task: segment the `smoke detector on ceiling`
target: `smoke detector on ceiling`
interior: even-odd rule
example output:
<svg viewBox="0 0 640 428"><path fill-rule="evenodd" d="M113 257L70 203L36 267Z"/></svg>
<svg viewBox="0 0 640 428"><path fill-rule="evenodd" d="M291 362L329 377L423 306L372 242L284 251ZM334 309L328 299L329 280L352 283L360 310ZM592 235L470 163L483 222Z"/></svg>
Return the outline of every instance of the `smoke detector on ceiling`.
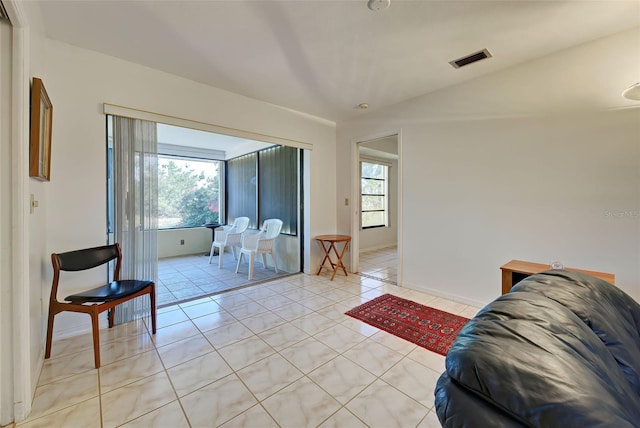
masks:
<svg viewBox="0 0 640 428"><path fill-rule="evenodd" d="M390 0L368 0L368 1L367 5L369 9L373 11L377 11L387 9L390 5Z"/></svg>

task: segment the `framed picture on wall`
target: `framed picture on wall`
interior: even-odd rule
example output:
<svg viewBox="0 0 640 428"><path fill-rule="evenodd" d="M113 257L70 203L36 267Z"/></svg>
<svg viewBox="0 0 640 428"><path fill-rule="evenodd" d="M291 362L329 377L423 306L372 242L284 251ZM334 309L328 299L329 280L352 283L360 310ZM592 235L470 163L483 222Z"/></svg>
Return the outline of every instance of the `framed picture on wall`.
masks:
<svg viewBox="0 0 640 428"><path fill-rule="evenodd" d="M50 180L51 145L52 129L52 117L53 109L52 104L41 79L33 77L31 96L30 151L29 176L39 180L46 181Z"/></svg>

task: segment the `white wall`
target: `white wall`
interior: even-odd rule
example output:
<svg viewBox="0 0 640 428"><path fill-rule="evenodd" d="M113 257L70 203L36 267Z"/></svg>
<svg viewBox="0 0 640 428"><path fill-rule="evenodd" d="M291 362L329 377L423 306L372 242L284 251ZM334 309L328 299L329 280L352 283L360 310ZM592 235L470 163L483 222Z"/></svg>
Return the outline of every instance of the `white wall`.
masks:
<svg viewBox="0 0 640 428"><path fill-rule="evenodd" d="M634 104L619 97L620 92L640 77L640 30L633 30L597 41L381 110L359 119L338 124L338 182L348 182L353 176L350 145L361 137L399 128L402 133L401 149L404 208L402 245L403 285L477 305L486 304L500 294L500 265L514 258L544 263L559 259L567 266L615 273L617 286L640 301L640 107L615 109ZM352 219L349 211L338 205L338 228L347 229ZM337 200L348 197L350 188L338 187Z"/></svg>
<svg viewBox="0 0 640 428"><path fill-rule="evenodd" d="M163 230L159 230L157 238L158 255L158 259L191 254L201 254L208 253L211 245L212 233L210 229L202 227L196 228L175 229ZM184 245L180 244L181 240L184 240Z"/></svg>
<svg viewBox="0 0 640 428"><path fill-rule="evenodd" d="M13 387L12 360L12 321L13 316L11 287L10 286L12 277L11 264L11 205L3 201L11 201L11 99L11 68L12 46L11 27L6 21L0 21L0 197L3 202L0 206L0 366L0 425L6 425L12 421Z"/></svg>
<svg viewBox="0 0 640 428"><path fill-rule="evenodd" d="M314 196L310 212L311 234L317 234L335 230L335 181L325 178L335 176L335 127L327 122L267 104L114 58L44 38L45 52L43 59L46 71L44 81L54 106L54 117L51 180L46 186L46 252L60 252L104 243L106 218L105 177L105 118L102 112L102 103L106 102L168 115L307 142L313 144L311 159L311 192ZM78 328L88 330L89 320L77 314L62 314L57 317L53 336L60 337L78 332ZM78 282L68 282L61 286L59 295L63 296L87 286ZM49 262L44 258L40 260L47 269L40 281L48 287L51 277ZM95 279L101 282L103 274L97 273Z"/></svg>

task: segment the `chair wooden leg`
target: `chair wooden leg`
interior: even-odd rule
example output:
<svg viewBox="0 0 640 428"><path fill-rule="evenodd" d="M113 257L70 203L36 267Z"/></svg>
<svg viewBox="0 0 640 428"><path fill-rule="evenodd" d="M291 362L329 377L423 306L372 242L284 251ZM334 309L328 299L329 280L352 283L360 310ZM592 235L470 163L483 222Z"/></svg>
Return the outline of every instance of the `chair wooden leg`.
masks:
<svg viewBox="0 0 640 428"><path fill-rule="evenodd" d="M108 320L108 324L109 328L112 328L114 324L115 314L115 307L110 309L107 312Z"/></svg>
<svg viewBox="0 0 640 428"><path fill-rule="evenodd" d="M96 311L97 306L96 305L90 313L92 324L93 341L94 349L94 360L96 369L100 368L100 354L99 331L99 314L97 310Z"/></svg>
<svg viewBox="0 0 640 428"><path fill-rule="evenodd" d="M155 287L155 283L152 287L150 294L151 315L152 327L152 334L156 334L156 304Z"/></svg>
<svg viewBox="0 0 640 428"><path fill-rule="evenodd" d="M52 335L53 331L54 321L55 314L52 307L50 307L49 310L47 329L46 345L45 352L45 359L50 358L52 345Z"/></svg>

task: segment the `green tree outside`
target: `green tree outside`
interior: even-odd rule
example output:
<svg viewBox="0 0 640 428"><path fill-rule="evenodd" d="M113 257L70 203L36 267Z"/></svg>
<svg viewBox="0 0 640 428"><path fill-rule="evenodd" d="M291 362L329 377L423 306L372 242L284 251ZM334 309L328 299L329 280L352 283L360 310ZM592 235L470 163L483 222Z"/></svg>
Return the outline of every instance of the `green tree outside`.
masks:
<svg viewBox="0 0 640 428"><path fill-rule="evenodd" d="M198 161L186 161L178 159L172 159L161 157L158 170L158 206L159 228L197 227L209 223L219 222L219 177L217 163Z"/></svg>

